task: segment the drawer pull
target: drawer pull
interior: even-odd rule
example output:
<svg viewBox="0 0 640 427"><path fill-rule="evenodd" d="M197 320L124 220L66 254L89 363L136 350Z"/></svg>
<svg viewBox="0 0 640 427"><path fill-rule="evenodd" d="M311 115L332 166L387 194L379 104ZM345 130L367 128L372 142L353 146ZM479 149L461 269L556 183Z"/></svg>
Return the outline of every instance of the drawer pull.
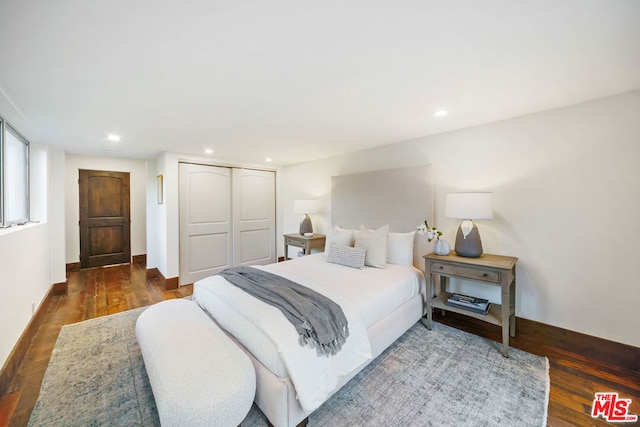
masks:
<svg viewBox="0 0 640 427"><path fill-rule="evenodd" d="M489 274L485 273L484 272L483 277L487 277L488 275Z"/></svg>

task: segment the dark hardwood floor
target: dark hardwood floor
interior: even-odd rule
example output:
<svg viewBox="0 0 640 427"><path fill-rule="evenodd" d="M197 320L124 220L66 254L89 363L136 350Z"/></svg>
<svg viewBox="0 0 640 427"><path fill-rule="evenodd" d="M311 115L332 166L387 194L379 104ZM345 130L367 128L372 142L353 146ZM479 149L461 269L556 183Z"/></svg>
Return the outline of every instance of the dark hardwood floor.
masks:
<svg viewBox="0 0 640 427"><path fill-rule="evenodd" d="M8 394L0 399L0 427L9 426L26 426L37 399L41 383L60 329L65 325L149 305L168 299L185 297L192 294L192 286L186 286L173 290L167 291L154 279L146 279L146 270L144 264L133 264L89 269L71 272L68 278L68 290L66 295L54 295L46 310L42 324L38 330L16 375L9 388Z"/></svg>
<svg viewBox="0 0 640 427"><path fill-rule="evenodd" d="M77 271L70 273L67 294L54 296L42 323L7 394L0 398L0 426L25 426L38 396L40 385L60 329L64 325L152 304L163 300L191 295L193 287L189 286L169 291L164 290L156 279L146 279L144 265L133 264ZM640 414L640 372L626 370L550 344L544 344L528 339L529 333L525 324L511 342L512 346L535 354L548 356L550 363L550 374L551 384L548 414L548 426L595 426L610 425L601 418L595 419L589 416L595 392L618 392L622 398L631 399L630 414ZM500 342L500 328L449 312L445 318L436 311L435 320ZM549 343L553 343L563 337L550 337Z"/></svg>
<svg viewBox="0 0 640 427"><path fill-rule="evenodd" d="M620 423L608 423L601 417L595 419L591 417L591 409L596 392L618 392L620 397L633 400L628 410L630 414L640 415L640 372L628 370L607 362L568 350L563 346L555 344L564 341L563 330L555 328L555 336L547 336L544 344L540 344L540 340L530 338L540 336L540 332L532 330L536 323L520 321L517 325L516 337L510 339L510 346L535 354L548 357L550 366L550 392L548 410L548 426L595 426L620 425ZM484 337L501 343L501 328L469 317L449 312L444 317L437 309L433 315L434 320ZM636 423L622 423L622 425L640 425L640 420ZM544 331L554 330L550 328Z"/></svg>

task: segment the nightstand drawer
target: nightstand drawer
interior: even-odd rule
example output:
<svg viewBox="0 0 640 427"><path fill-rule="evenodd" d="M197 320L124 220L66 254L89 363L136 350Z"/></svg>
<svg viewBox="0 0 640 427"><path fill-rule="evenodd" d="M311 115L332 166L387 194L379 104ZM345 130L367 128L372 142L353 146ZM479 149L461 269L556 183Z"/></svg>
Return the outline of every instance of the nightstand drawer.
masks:
<svg viewBox="0 0 640 427"><path fill-rule="evenodd" d="M500 283L500 272L484 269L478 269L471 267L459 266L437 262L432 262L431 267L431 271L436 274L451 275L471 279L490 282Z"/></svg>
<svg viewBox="0 0 640 427"><path fill-rule="evenodd" d="M288 245L297 246L306 244L304 243L306 242L299 240L301 239L287 238L285 240L285 244Z"/></svg>
<svg viewBox="0 0 640 427"><path fill-rule="evenodd" d="M288 252L289 246L292 246L302 248L302 253L306 255L310 254L313 249L323 250L325 245L326 236L322 234L314 234L311 236L307 236L295 233L297 234L287 234L283 235L284 239L284 249L285 255L284 260L288 259Z"/></svg>

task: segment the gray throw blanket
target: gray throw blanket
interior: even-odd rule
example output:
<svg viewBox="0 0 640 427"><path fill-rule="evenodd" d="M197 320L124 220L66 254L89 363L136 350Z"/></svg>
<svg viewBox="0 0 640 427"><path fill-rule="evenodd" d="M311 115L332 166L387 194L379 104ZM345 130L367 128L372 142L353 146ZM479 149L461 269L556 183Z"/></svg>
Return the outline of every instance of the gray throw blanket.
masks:
<svg viewBox="0 0 640 427"><path fill-rule="evenodd" d="M218 274L224 277L227 281L262 301L279 309L294 326L300 337L299 341L301 345L309 345L316 348L319 355L327 356L334 355L339 351L349 335L348 322L340 306L330 299L306 287L278 275L250 267L241 266L224 269Z"/></svg>

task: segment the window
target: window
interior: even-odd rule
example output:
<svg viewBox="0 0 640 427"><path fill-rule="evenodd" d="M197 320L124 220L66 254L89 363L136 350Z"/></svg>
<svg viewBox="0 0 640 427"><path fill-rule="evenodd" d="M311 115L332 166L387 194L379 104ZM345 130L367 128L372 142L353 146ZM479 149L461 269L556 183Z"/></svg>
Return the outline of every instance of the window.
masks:
<svg viewBox="0 0 640 427"><path fill-rule="evenodd" d="M29 221L29 142L0 117L0 143L1 147L0 154L0 201L1 205L0 214L1 225L5 227L16 224L21 224Z"/></svg>

